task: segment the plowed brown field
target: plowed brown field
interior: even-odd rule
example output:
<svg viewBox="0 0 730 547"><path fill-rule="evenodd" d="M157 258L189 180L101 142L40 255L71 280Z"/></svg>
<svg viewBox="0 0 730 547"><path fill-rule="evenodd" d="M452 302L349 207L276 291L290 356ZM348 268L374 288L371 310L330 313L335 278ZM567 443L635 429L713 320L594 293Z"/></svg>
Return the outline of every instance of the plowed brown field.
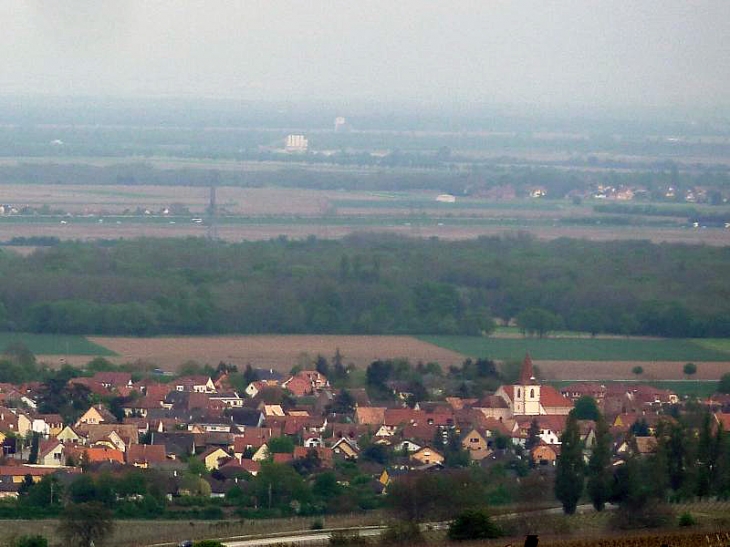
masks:
<svg viewBox="0 0 730 547"><path fill-rule="evenodd" d="M359 367L364 367L374 360L403 357L408 358L412 363L437 361L444 367L453 364L459 364L465 359L464 355L406 336L269 335L253 336L166 337L152 338L110 337L88 337L91 341L108 348L119 355L110 359L116 362L127 362L141 360L152 362L166 370L174 371L181 363L190 360L216 365L221 361L234 364L240 367L250 363L256 367L272 368L288 372L304 352L314 359L319 353L331 359L338 347L346 363L353 363Z"/></svg>
<svg viewBox="0 0 730 547"><path fill-rule="evenodd" d="M685 362L661 361L642 362L620 361L559 361L542 360L533 362L539 367L541 377L550 380L616 380L637 379L631 369L639 364L644 371L638 379L642 380L679 380L688 378L682 373ZM730 371L730 363L724 362L702 362L696 361L697 371L690 379L697 380L717 380L724 374Z"/></svg>

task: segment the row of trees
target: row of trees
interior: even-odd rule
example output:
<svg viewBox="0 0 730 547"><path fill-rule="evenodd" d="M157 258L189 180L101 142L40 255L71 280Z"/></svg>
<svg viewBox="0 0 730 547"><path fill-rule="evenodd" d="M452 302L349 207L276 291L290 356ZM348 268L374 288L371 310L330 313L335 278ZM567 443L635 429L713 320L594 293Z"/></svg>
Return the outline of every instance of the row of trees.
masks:
<svg viewBox="0 0 730 547"><path fill-rule="evenodd" d="M635 518L654 503L713 497L725 499L730 498L730 437L722 428L717 426L709 413L697 410L685 415L660 421L654 433L655 449L649 454L640 454L634 432L646 429L646 424L631 429L625 441L627 450L621 465L612 465L612 441L607 422L599 415L596 430L596 443L586 466L584 462L584 448L580 436L576 415L571 412L561 439L561 451L556 470L555 493L567 514L573 514L581 498L586 494L597 510L602 510L608 502L617 503L624 512L623 517Z"/></svg>
<svg viewBox="0 0 730 547"><path fill-rule="evenodd" d="M234 244L197 239L120 241L107 244L65 243L26 257L0 253L0 325L6 329L53 333L96 333L149 335L161 333L193 334L223 332L264 333L430 333L479 335L494 329L493 316L507 321L517 317L526 333L542 335L557 328L586 331L687 337L730 335L730 304L722 295L730 270L730 257L726 249L636 242L537 241L526 235L485 238L460 243L381 236L353 236L340 241L289 241L285 239Z"/></svg>

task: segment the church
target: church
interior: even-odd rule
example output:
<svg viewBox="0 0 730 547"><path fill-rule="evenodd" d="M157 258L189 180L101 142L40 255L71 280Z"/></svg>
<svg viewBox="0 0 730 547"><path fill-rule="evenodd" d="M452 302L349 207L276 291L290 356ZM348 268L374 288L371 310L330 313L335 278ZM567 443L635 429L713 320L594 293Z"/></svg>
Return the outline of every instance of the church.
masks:
<svg viewBox="0 0 730 547"><path fill-rule="evenodd" d="M542 385L535 378L533 365L531 357L527 354L524 360L517 384L500 386L495 393L495 396L501 398L507 406L510 419L525 416L558 415L567 415L573 407L573 403L568 398L564 397L552 386Z"/></svg>

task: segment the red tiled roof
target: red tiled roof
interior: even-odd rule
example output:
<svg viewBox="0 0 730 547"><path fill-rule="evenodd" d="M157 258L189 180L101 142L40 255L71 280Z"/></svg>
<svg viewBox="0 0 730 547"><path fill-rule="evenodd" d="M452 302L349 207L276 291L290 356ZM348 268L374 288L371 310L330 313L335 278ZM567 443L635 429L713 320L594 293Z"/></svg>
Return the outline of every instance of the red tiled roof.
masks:
<svg viewBox="0 0 730 547"><path fill-rule="evenodd" d="M152 445L136 444L128 447L126 454L128 464L161 463L166 460L165 445Z"/></svg>
<svg viewBox="0 0 730 547"><path fill-rule="evenodd" d="M396 426L408 424L416 424L418 423L423 424L427 423L424 412L415 410L408 408L390 408L385 410L384 419L383 424L390 426Z"/></svg>
<svg viewBox="0 0 730 547"><path fill-rule="evenodd" d="M355 421L360 424L378 426L384 424L385 407L377 407L359 406L355 412Z"/></svg>
<svg viewBox="0 0 730 547"><path fill-rule="evenodd" d="M281 436L281 430L276 428L264 427L246 427L244 434L235 438L234 441L234 453L241 453L245 452L246 448L250 446L255 449L259 448L271 438Z"/></svg>
<svg viewBox="0 0 730 547"><path fill-rule="evenodd" d="M570 399L563 397L554 387L547 385L542 385L540 389L540 402L543 407L548 407L552 408L563 407L572 408L573 404Z"/></svg>
<svg viewBox="0 0 730 547"><path fill-rule="evenodd" d="M274 463L287 463L293 461L294 457L293 454L279 453L274 453L273 455L273 459Z"/></svg>
<svg viewBox="0 0 730 547"><path fill-rule="evenodd" d="M0 476L19 476L21 477L26 475L37 476L43 476L55 473L60 470L58 468L50 467L36 467L21 465L8 465L4 466L0 466ZM77 473L81 471L80 469L68 468L62 468L66 472Z"/></svg>

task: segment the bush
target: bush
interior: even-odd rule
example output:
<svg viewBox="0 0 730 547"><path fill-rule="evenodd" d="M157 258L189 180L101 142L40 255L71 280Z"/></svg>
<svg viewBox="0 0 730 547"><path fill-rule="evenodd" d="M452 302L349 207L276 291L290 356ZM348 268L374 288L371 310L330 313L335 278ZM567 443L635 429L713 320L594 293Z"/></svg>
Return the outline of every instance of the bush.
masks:
<svg viewBox="0 0 730 547"><path fill-rule="evenodd" d="M410 521L403 521L390 524L383 534L381 535L379 543L383 544L398 545L417 543L423 543L424 539L420 528L417 523Z"/></svg>
<svg viewBox="0 0 730 547"><path fill-rule="evenodd" d="M621 507L613 513L610 521L612 528L623 530L637 529L642 528L660 528L670 526L674 520L674 515L672 509L667 505L660 503L651 503L641 507Z"/></svg>
<svg viewBox="0 0 730 547"><path fill-rule="evenodd" d="M312 530L322 530L324 527L324 523L320 520L314 520L310 526L311 531Z"/></svg>
<svg viewBox="0 0 730 547"><path fill-rule="evenodd" d="M697 524L696 520L691 513L685 511L680 517L678 523L680 527L688 527L693 526Z"/></svg>
<svg viewBox="0 0 730 547"><path fill-rule="evenodd" d="M220 542L215 540L203 540L193 543L193 547L224 547L223 543Z"/></svg>
<svg viewBox="0 0 730 547"><path fill-rule="evenodd" d="M44 536L40 535L22 535L17 538L11 543L12 547L48 547L48 541Z"/></svg>
<svg viewBox="0 0 730 547"><path fill-rule="evenodd" d="M486 539L497 538L502 535L502 531L499 526L493 523L485 510L467 510L460 514L456 518L449 526L448 533L448 537L453 540L463 540Z"/></svg>

